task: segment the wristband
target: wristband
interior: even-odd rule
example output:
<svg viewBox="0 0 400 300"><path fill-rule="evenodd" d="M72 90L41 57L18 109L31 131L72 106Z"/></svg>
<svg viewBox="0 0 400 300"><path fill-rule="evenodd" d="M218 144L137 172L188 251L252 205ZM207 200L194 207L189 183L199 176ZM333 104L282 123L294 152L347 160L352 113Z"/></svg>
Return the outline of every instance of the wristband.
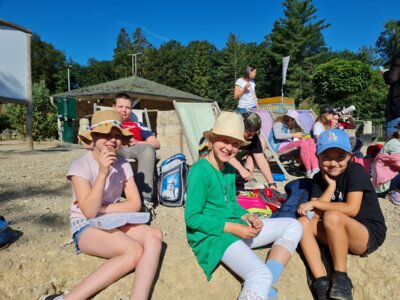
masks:
<svg viewBox="0 0 400 300"><path fill-rule="evenodd" d="M268 187L274 186L277 187L277 183L275 182L271 182L273 183L268 183Z"/></svg>

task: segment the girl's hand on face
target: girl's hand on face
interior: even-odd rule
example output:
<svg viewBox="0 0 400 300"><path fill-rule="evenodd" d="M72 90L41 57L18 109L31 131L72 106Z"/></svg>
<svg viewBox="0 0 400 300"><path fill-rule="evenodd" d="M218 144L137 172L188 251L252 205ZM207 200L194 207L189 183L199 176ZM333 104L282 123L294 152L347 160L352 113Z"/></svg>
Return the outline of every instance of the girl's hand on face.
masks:
<svg viewBox="0 0 400 300"><path fill-rule="evenodd" d="M258 230L261 230L262 226L263 228L263 224L262 222L258 217L253 215L249 213L242 216L242 220L246 222L248 225L248 226Z"/></svg>
<svg viewBox="0 0 400 300"><path fill-rule="evenodd" d="M305 216L307 211L310 211L314 209L314 207L312 201L311 201L304 203L300 204L298 208L297 213L302 216Z"/></svg>
<svg viewBox="0 0 400 300"><path fill-rule="evenodd" d="M108 148L102 150L100 154L99 165L99 172L101 172L104 174L108 174L110 166L114 163L116 162L117 158L115 150L115 148L110 147L106 147Z"/></svg>

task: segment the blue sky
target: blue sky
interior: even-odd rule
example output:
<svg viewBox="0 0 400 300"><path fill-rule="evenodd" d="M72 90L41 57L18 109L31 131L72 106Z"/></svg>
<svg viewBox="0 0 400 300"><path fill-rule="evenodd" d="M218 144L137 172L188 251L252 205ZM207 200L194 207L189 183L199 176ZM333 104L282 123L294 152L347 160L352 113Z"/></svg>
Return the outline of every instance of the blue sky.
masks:
<svg viewBox="0 0 400 300"><path fill-rule="evenodd" d="M191 1L175 0L163 1L155 0L143 1L116 0L112 1L100 0L95 1L75 0L66 1L48 0L0 0L0 18L27 28L40 35L43 40L52 44L58 49L64 51L67 57L81 64L86 64L88 59L93 57L99 60L111 60L118 32L123 26L131 35L136 27L141 27L149 41L156 47L170 40L176 40L185 45L194 40L206 40L220 49L224 47L229 33L236 33L243 42L262 42L266 34L270 33L274 22L283 15L282 0L239 1L213 0ZM363 46L374 46L379 34L383 31L385 22L390 19L400 19L400 0L384 0L376 1L354 0L314 0L313 3L317 9L317 19L325 19L331 26L323 31L327 46L335 50L349 50L356 51Z"/></svg>

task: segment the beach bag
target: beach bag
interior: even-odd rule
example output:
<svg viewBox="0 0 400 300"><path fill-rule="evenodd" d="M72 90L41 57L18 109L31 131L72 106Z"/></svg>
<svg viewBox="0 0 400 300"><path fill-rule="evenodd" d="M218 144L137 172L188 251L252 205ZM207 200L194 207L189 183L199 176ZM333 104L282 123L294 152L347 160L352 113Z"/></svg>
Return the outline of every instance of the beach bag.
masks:
<svg viewBox="0 0 400 300"><path fill-rule="evenodd" d="M242 195L238 195L237 198L238 204L251 213L260 217L270 217L272 213L272 211L266 204L263 200L257 197L254 197Z"/></svg>
<svg viewBox="0 0 400 300"><path fill-rule="evenodd" d="M293 180L285 185L285 190L288 197L286 201L282 202L282 205L278 211L273 212L272 217L284 217L297 218L297 210L299 205L310 200L311 196L312 183L312 179L303 178L301 179Z"/></svg>
<svg viewBox="0 0 400 300"><path fill-rule="evenodd" d="M186 191L188 168L185 155L181 153L178 153L165 160L161 163L159 171L158 194L158 199L159 203L165 206L174 207L178 207L184 205L186 195Z"/></svg>

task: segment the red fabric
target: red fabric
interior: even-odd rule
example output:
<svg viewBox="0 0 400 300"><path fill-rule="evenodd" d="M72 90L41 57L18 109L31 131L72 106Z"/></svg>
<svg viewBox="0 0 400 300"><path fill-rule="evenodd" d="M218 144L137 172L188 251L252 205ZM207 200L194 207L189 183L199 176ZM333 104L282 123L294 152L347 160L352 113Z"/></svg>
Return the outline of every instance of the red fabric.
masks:
<svg viewBox="0 0 400 300"><path fill-rule="evenodd" d="M122 127L129 130L133 135L133 138L137 141L143 141L141 133L141 129L139 124L138 123L127 120L123 122L123 126Z"/></svg>
<svg viewBox="0 0 400 300"><path fill-rule="evenodd" d="M376 144L368 146L367 151L367 155L372 157L376 157L383 147L383 144Z"/></svg>

